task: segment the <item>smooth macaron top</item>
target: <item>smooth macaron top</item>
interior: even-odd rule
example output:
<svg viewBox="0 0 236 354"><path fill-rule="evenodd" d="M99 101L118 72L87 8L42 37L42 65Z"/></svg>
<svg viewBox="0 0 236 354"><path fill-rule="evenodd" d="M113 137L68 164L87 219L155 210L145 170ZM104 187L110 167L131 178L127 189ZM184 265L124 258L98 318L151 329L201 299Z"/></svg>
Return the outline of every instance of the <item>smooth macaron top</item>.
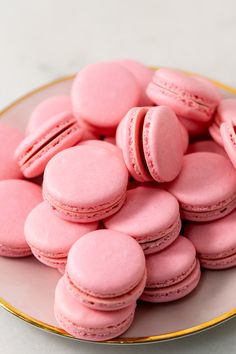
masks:
<svg viewBox="0 0 236 354"><path fill-rule="evenodd" d="M138 241L148 241L149 238L158 237L164 231L175 223L179 217L179 205L175 197L166 191L158 188L142 186L132 189L127 192L127 198L125 203L121 209L115 214L104 221L106 228L126 233L132 236Z"/></svg>
<svg viewBox="0 0 236 354"><path fill-rule="evenodd" d="M93 146L77 146L65 150L59 153L50 160L46 167L44 175L43 188L45 194L50 195L50 199L53 199L64 205L74 206L78 208L93 208L113 202L123 194L125 193L128 181L128 173L125 164L119 156L110 150Z"/></svg>
<svg viewBox="0 0 236 354"><path fill-rule="evenodd" d="M167 189L177 198L182 205L182 207L191 208L192 205L196 211L198 207L200 211L205 208L221 206L220 204L230 198L234 197L236 193L236 172L227 158L218 154L207 152L198 152L190 154L184 156L183 167L178 177L172 182L167 185Z"/></svg>
<svg viewBox="0 0 236 354"><path fill-rule="evenodd" d="M0 218L0 245L7 248L12 249L12 251L23 248L27 248L28 246L25 239L24 232L24 225L26 218L29 213L36 205L42 201L42 197L41 188L37 185L27 181L21 180L11 179L0 181L0 211L1 209Z"/></svg>
<svg viewBox="0 0 236 354"><path fill-rule="evenodd" d="M170 285L182 280L183 277L193 270L194 266L196 262L196 253L195 249L193 245L186 237L180 236L168 247L160 252L149 255L146 256L147 276L147 288L157 287L161 287Z"/></svg>
<svg viewBox="0 0 236 354"><path fill-rule="evenodd" d="M154 74L154 71L142 63L134 60L125 59L123 60L119 60L118 63L128 69L134 76L139 84L141 88L141 96L139 101L139 105L142 106L149 106L153 105L153 103L151 99L147 96L146 91L147 86L151 80Z"/></svg>
<svg viewBox="0 0 236 354"><path fill-rule="evenodd" d="M135 303L117 311L97 311L84 306L72 295L68 292L62 277L59 281L56 287L55 296L55 312L61 313L65 319L70 321L80 327L81 330L86 329L104 329L115 326L121 323L127 319L134 311L136 306Z"/></svg>
<svg viewBox="0 0 236 354"><path fill-rule="evenodd" d="M52 96L42 101L35 107L30 116L30 118L26 129L26 133L29 134L34 133L44 122L58 114L65 112L72 112L72 105L71 101L70 96Z"/></svg>
<svg viewBox="0 0 236 354"><path fill-rule="evenodd" d="M199 253L201 257L205 258L209 258L213 259L222 257L236 253L236 210L227 216L219 220L211 222L199 224L192 223L188 223L185 228L184 231L185 236L189 238L194 245L196 249L197 253Z"/></svg>
<svg viewBox="0 0 236 354"><path fill-rule="evenodd" d="M183 160L183 144L180 125L176 116L172 109L166 106L158 106L149 109L144 119L143 130L142 137L143 135L143 147L145 159L150 173L154 179L159 182L165 182L172 181L180 172Z"/></svg>
<svg viewBox="0 0 236 354"><path fill-rule="evenodd" d="M122 118L130 108L137 105L139 101L141 93L140 87L137 81L131 72L118 63L112 62L99 62L101 63L91 64L82 69L76 77L73 83L71 94L74 114L83 119L90 124L101 129L115 129Z"/></svg>
<svg viewBox="0 0 236 354"><path fill-rule="evenodd" d="M0 143L1 141L0 150L0 180L18 178L22 178L23 176L14 158L15 148L20 144L24 137L22 133L20 133L16 128L0 123Z"/></svg>
<svg viewBox="0 0 236 354"><path fill-rule="evenodd" d="M44 201L36 206L29 214L26 220L24 229L26 240L30 246L36 249L40 253L53 257L57 257L58 255L66 257L69 250L74 243L81 237L87 233L96 230L98 226L97 222L87 224L71 223L55 216L47 202Z"/></svg>
<svg viewBox="0 0 236 354"><path fill-rule="evenodd" d="M133 238L126 234L110 230L97 230L86 235L78 240L72 247L68 255L67 272L72 282L81 290L91 295L99 297L115 297L126 293L138 285L143 278L145 273L145 259L144 254L140 246Z"/></svg>

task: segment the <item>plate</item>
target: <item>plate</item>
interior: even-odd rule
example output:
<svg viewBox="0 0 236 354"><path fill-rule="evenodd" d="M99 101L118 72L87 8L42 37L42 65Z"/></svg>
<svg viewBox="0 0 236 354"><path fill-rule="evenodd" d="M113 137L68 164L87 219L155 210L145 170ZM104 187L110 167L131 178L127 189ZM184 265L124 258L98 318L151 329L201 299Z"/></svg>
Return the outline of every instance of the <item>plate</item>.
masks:
<svg viewBox="0 0 236 354"><path fill-rule="evenodd" d="M163 304L157 304L139 303L133 325L123 336L103 343L118 344L131 344L156 342L181 337L204 330L222 322L236 315L236 268L220 271L204 271L199 285L193 293L179 301ZM67 337L73 338L58 327L53 314L53 302L55 285L60 277L58 272L45 266L32 257L28 257L20 259L13 259L0 257L0 305L11 313L35 326L52 333ZM35 106L42 100L50 96L57 95L69 94L72 85L73 75L50 83L35 90L14 102L0 113L0 119L10 125L15 126L23 131L30 113ZM228 95L236 95L236 90L223 84L213 81Z"/></svg>

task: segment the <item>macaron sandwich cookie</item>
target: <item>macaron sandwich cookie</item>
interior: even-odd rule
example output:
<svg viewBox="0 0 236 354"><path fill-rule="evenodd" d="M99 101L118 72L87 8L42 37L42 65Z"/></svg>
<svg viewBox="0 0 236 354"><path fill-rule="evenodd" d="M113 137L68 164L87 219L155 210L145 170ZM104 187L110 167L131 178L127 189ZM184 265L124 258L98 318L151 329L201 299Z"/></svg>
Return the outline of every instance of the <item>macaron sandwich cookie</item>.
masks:
<svg viewBox="0 0 236 354"><path fill-rule="evenodd" d="M0 211L1 209L0 218L0 256L11 257L23 257L33 254L25 239L24 232L24 224L28 214L36 205L42 201L42 197L41 188L37 185L27 181L12 179L0 181Z"/></svg>
<svg viewBox="0 0 236 354"><path fill-rule="evenodd" d="M114 215L104 220L105 228L129 234L131 236L140 244L145 254L148 254L158 252L170 245L179 235L181 227L181 223L179 211L179 205L175 197L166 191L155 187L147 187L141 186L128 191L126 200L123 208Z"/></svg>
<svg viewBox="0 0 236 354"><path fill-rule="evenodd" d="M30 178L37 176L43 173L45 167L50 158L64 149L74 145L83 137L83 130L71 113L62 113L48 120L39 127L37 131L27 136L18 147L15 153L15 157L24 176Z"/></svg>
<svg viewBox="0 0 236 354"><path fill-rule="evenodd" d="M196 252L194 246L187 238L181 236L176 239L172 245L160 252L146 256L147 276L147 281L145 289L141 297L142 300L149 302L155 302L157 303L173 301L181 298L187 295L195 289L200 279L200 265L199 261L196 257Z"/></svg>
<svg viewBox="0 0 236 354"><path fill-rule="evenodd" d="M54 309L55 317L60 326L67 332L73 336L80 339L96 341L104 341L120 335L128 329L133 321L136 304L134 303L122 309L114 311L97 311L87 307L82 304L72 295L68 292L63 278L61 278L57 285L55 293L55 302Z"/></svg>
<svg viewBox="0 0 236 354"><path fill-rule="evenodd" d="M183 143L180 125L174 112L169 108L164 106L150 108L146 107L136 107L131 109L122 120L117 130L116 138L117 144L122 150L126 165L130 173L136 181L145 182L153 180L159 182L165 182L173 180L179 173L182 167L183 153Z"/></svg>
<svg viewBox="0 0 236 354"><path fill-rule="evenodd" d="M230 214L222 219L216 221L200 224L192 223L188 223L185 228L184 231L185 236L192 242L196 249L202 267L209 269L225 269L230 268L236 266L236 210Z"/></svg>
<svg viewBox="0 0 236 354"><path fill-rule="evenodd" d="M226 123L222 123L220 128L220 132L223 143L224 148L231 162L235 169L236 169L236 121L235 123L231 122L224 122Z"/></svg>
<svg viewBox="0 0 236 354"><path fill-rule="evenodd" d="M43 191L44 199L48 201L54 211L60 217L69 221L85 223L100 220L113 214L119 210L125 201L128 181L128 172L123 161L117 153L104 147L85 145L87 146L76 146L65 150L59 153L50 160L45 169L43 185Z"/></svg>
<svg viewBox="0 0 236 354"><path fill-rule="evenodd" d="M73 112L75 116L82 119L96 131L100 132L100 133L112 135L120 121L129 109L138 104L141 94L141 88L133 74L123 66L115 62L100 62L102 63L91 64L82 69L74 80L71 95L73 108Z"/></svg>
<svg viewBox="0 0 236 354"><path fill-rule="evenodd" d="M69 252L66 270L64 278L68 291L76 297L83 305L96 310L111 311L124 308L136 302L142 293L146 283L146 271L144 254L139 244L129 235L110 230L98 230L87 234L82 237L74 244Z"/></svg>
<svg viewBox="0 0 236 354"><path fill-rule="evenodd" d="M24 178L20 170L18 165L15 160L14 157L15 150L20 143L24 137L22 133L15 128L2 123L0 125L0 143L1 141L0 148L0 180L11 179L17 179Z"/></svg>
<svg viewBox="0 0 236 354"><path fill-rule="evenodd" d="M216 153L204 152L198 152L186 155L185 154L182 170L178 177L172 182L166 185L167 190L176 197L180 204L180 211L182 218L193 221L204 222L219 219L227 215L236 208L236 172L229 160L225 157Z"/></svg>
<svg viewBox="0 0 236 354"><path fill-rule="evenodd" d="M236 99L234 98L227 98L222 100L218 106L212 123L209 128L209 132L212 137L219 145L224 146L223 140L222 137L220 130L221 124L224 123L232 124L233 126L236 125Z"/></svg>
<svg viewBox="0 0 236 354"><path fill-rule="evenodd" d="M147 88L147 95L152 101L159 105L166 105L172 108L176 114L186 118L202 122L206 122L210 120L216 108L220 101L221 96L217 88L212 84L204 79L205 80L198 79L192 76L189 76L182 72L165 68L161 68L155 72L152 79Z"/></svg>
<svg viewBox="0 0 236 354"><path fill-rule="evenodd" d="M64 269L66 265L68 252L73 244L86 233L96 230L98 226L97 222L86 224L72 223L59 218L54 214L46 201L44 201L36 206L29 214L26 220L24 228L25 238L35 257L41 262L48 266L55 268Z"/></svg>

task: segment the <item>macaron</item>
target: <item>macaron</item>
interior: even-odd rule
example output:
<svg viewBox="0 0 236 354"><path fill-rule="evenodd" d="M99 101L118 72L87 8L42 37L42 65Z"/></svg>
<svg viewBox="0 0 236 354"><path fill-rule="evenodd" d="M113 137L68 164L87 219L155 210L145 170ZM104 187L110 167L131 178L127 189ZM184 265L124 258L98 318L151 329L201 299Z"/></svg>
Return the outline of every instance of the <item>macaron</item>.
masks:
<svg viewBox="0 0 236 354"><path fill-rule="evenodd" d="M145 254L148 254L160 251L170 245L176 239L180 232L181 227L181 223L179 211L179 206L176 198L166 191L155 187L149 187L142 186L129 190L127 193L127 198L122 208L114 215L104 220L104 224L106 228L128 234L134 238L141 246Z"/></svg>
<svg viewBox="0 0 236 354"><path fill-rule="evenodd" d="M208 129L210 122L203 122L191 120L190 119L179 116L178 117L178 118L181 123L186 129L188 132L190 138L209 138L209 134Z"/></svg>
<svg viewBox="0 0 236 354"><path fill-rule="evenodd" d="M236 169L236 132L235 134L236 128L236 120L235 123L231 122L226 122L221 124L220 131L221 136L223 143L224 148L226 153L235 169Z"/></svg>
<svg viewBox="0 0 236 354"><path fill-rule="evenodd" d="M11 179L17 179L24 178L20 170L18 165L15 160L14 157L15 150L20 143L24 137L16 128L1 123L0 126L0 162L1 160L0 167L0 180Z"/></svg>
<svg viewBox="0 0 236 354"><path fill-rule="evenodd" d="M138 105L141 106L149 106L153 105L153 101L148 97L146 93L146 89L148 85L151 81L154 73L154 70L151 69L142 63L137 61L128 59L123 59L125 60L119 60L118 63L123 66L127 69L133 74L140 86L141 90L141 96Z"/></svg>
<svg viewBox="0 0 236 354"><path fill-rule="evenodd" d="M104 341L120 335L128 329L132 323L134 317L136 304L134 303L122 309L108 312L106 311L97 311L89 308L83 305L72 295L68 291L64 283L64 279L61 277L56 287L54 309L55 317L59 325L68 333L77 338L86 340L97 341Z"/></svg>
<svg viewBox="0 0 236 354"><path fill-rule="evenodd" d="M66 265L68 252L73 244L81 237L87 233L95 230L99 227L97 222L86 224L72 223L57 217L52 211L48 203L44 201L36 206L29 214L26 220L24 228L25 238L35 257L41 262L50 267L63 269Z"/></svg>
<svg viewBox="0 0 236 354"><path fill-rule="evenodd" d="M209 269L225 269L230 268L236 266L236 210L230 214L222 219L216 221L200 224L193 223L189 223L185 226L184 233L187 238L192 242L196 249L202 267Z"/></svg>
<svg viewBox="0 0 236 354"><path fill-rule="evenodd" d="M178 177L166 186L167 190L176 197L180 204L180 210L182 218L193 221L204 222L218 219L225 216L235 209L236 205L236 172L229 160L225 157L216 153L204 152L198 152L186 155L185 155L182 169Z"/></svg>
<svg viewBox="0 0 236 354"><path fill-rule="evenodd" d="M60 96L52 96L43 100L35 107L30 116L29 121L27 125L26 132L27 135L36 132L40 126L44 123L49 119L59 114L67 112L72 112L72 105L71 101L70 96L62 95Z"/></svg>
<svg viewBox="0 0 236 354"><path fill-rule="evenodd" d="M221 155L226 156L225 150L213 140L202 140L193 143L189 145L187 152L187 154L198 152L209 152L216 153Z"/></svg>
<svg viewBox="0 0 236 354"><path fill-rule="evenodd" d="M25 177L30 178L35 177L43 173L45 167L49 160L60 151L76 144L83 136L83 130L77 121L72 115L71 113L62 113L48 120L38 128L36 132L29 135L22 141L16 150L15 155L16 160L21 170Z"/></svg>
<svg viewBox="0 0 236 354"><path fill-rule="evenodd" d="M230 124L230 123L234 123L235 126L236 122L236 99L234 98L228 98L221 100L221 101L217 108L216 112L214 116L214 120L209 128L209 132L212 137L218 144L222 146L224 145L220 131L220 127L222 123L226 122Z"/></svg>
<svg viewBox="0 0 236 354"><path fill-rule="evenodd" d="M152 180L159 182L165 182L173 180L179 173L181 169L183 157L183 145L180 125L174 112L169 107L163 106L149 108L145 107L136 107L131 109L122 120L118 128L116 137L118 146L122 149L124 160L129 171L133 178L141 182L146 182Z"/></svg>
<svg viewBox="0 0 236 354"><path fill-rule="evenodd" d="M36 205L42 201L42 197L41 188L37 185L27 181L12 179L0 181L0 211L1 209L0 218L0 256L13 257L22 257L31 255L31 250L25 239L24 232L24 224L28 214Z"/></svg>
<svg viewBox="0 0 236 354"><path fill-rule="evenodd" d="M120 121L130 108L137 105L140 99L141 91L140 86L131 72L118 63L112 62L99 62L101 63L91 64L81 70L76 77L73 83L71 94L74 116L81 118L99 132L103 134L112 135Z"/></svg>
<svg viewBox="0 0 236 354"><path fill-rule="evenodd" d="M145 257L141 247L131 236L118 232L110 230L98 230L87 234L79 239L72 247L69 252L65 276L65 282L69 292L75 296L83 305L96 310L111 311L126 307L136 302L143 291L146 281Z"/></svg>
<svg viewBox="0 0 236 354"><path fill-rule="evenodd" d="M128 172L123 161L117 153L106 148L97 146L87 146L76 146L65 150L59 153L50 160L47 165L44 174L43 189L44 199L48 201L55 213L62 218L71 221L85 223L100 220L113 214L119 210L125 201L128 181Z"/></svg>
<svg viewBox="0 0 236 354"><path fill-rule="evenodd" d="M172 245L160 252L146 256L147 278L146 287L140 299L149 302L159 303L173 301L182 298L192 292L198 285L200 278L200 264L196 257L196 252L194 246L187 238L181 236L176 239Z"/></svg>
<svg viewBox="0 0 236 354"><path fill-rule="evenodd" d="M161 68L156 71L152 79L147 88L147 95L154 102L159 105L166 105L173 109L176 114L189 119L204 122L210 121L211 118L216 108L220 101L221 97L217 88L212 84L210 82L206 83L205 80L199 80L182 72L175 70L165 68Z"/></svg>
<svg viewBox="0 0 236 354"><path fill-rule="evenodd" d="M104 140L97 140L91 139L93 140L88 140L80 142L76 145L81 146L92 146L94 147L103 148L107 149L123 159L123 156L119 148L114 144L112 144Z"/></svg>

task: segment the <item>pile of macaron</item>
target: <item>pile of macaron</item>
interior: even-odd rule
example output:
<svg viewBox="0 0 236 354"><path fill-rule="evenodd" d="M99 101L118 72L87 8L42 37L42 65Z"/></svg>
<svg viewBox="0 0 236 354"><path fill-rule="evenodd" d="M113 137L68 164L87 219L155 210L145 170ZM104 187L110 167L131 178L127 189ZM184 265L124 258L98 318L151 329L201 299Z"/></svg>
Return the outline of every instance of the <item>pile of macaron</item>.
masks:
<svg viewBox="0 0 236 354"><path fill-rule="evenodd" d="M70 96L54 96L40 102L31 113L24 136L14 128L0 123L0 255L7 257L21 257L33 255L46 266L54 268L62 274L55 290L54 314L59 326L74 337L87 340L104 341L120 335L128 329L133 321L138 300L153 303L175 301L188 295L198 286L201 276L201 268L216 270L236 267L236 98L226 98L219 88L205 78L186 74L180 71L162 68L155 71L138 62L129 60L105 62L88 65L79 72L73 82Z"/></svg>

